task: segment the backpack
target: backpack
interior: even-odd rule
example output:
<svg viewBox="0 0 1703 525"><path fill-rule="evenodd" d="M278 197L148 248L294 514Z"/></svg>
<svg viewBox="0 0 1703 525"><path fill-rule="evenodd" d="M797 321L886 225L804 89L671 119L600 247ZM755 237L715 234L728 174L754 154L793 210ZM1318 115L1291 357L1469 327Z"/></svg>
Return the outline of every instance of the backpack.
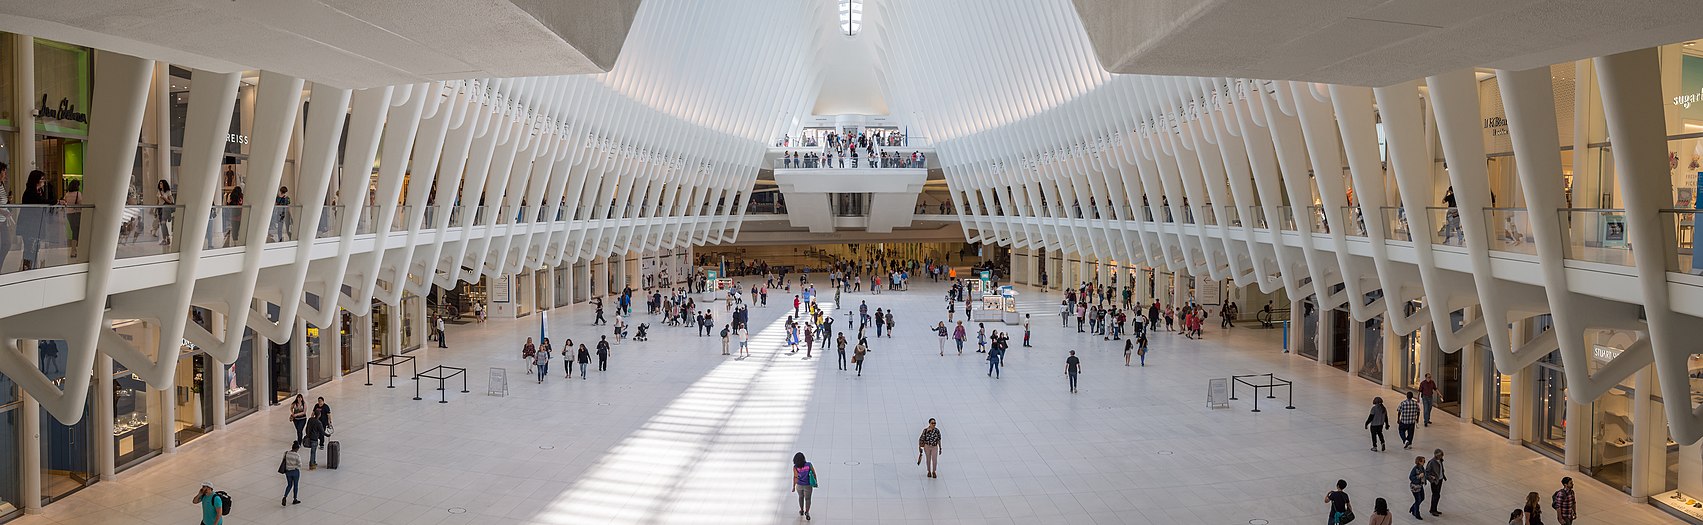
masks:
<svg viewBox="0 0 1703 525"><path fill-rule="evenodd" d="M724 326L720 333L720 336L725 339L729 337L730 331L728 327Z"/></svg>
<svg viewBox="0 0 1703 525"><path fill-rule="evenodd" d="M232 504L232 498L224 491L215 491L214 496L218 498L220 515L230 515Z"/></svg>

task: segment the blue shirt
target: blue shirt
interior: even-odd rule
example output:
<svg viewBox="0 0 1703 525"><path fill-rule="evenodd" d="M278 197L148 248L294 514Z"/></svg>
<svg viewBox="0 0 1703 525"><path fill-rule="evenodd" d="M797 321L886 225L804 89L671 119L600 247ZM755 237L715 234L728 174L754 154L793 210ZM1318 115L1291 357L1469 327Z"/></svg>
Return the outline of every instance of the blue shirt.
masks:
<svg viewBox="0 0 1703 525"><path fill-rule="evenodd" d="M206 525L213 525L217 523L220 517L219 506L216 501L221 498L215 494L211 494L201 499L201 504L203 516L201 524Z"/></svg>

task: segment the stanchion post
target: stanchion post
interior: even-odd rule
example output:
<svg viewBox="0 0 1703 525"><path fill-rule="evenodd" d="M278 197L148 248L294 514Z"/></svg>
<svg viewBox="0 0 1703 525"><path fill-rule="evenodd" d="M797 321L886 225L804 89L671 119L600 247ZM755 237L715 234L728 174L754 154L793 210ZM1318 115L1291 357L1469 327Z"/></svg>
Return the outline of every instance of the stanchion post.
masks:
<svg viewBox="0 0 1703 525"><path fill-rule="evenodd" d="M464 369L460 369L460 373L463 378L463 388L462 393L470 393L470 390L468 390L468 375L467 370L463 368ZM1291 391L1291 398L1292 396L1292 389Z"/></svg>
<svg viewBox="0 0 1703 525"><path fill-rule="evenodd" d="M1293 404L1293 381L1287 381L1288 399L1288 404L1285 409L1295 409L1295 406Z"/></svg>
<svg viewBox="0 0 1703 525"><path fill-rule="evenodd" d="M416 400L422 400L419 383L420 385L419 377L417 373L414 379L416 384L416 395L411 399Z"/></svg>
<svg viewBox="0 0 1703 525"><path fill-rule="evenodd" d="M1268 377L1268 383L1271 387L1268 392L1268 399L1276 399L1275 393L1276 379L1273 373L1264 374Z"/></svg>
<svg viewBox="0 0 1703 525"><path fill-rule="evenodd" d="M1235 389L1236 385L1240 380L1237 376L1231 376L1230 381L1230 400L1238 400Z"/></svg>
<svg viewBox="0 0 1703 525"><path fill-rule="evenodd" d="M1255 395L1253 396L1254 406L1252 412L1257 413L1262 411L1259 409L1258 400L1259 399L1258 392L1259 388L1256 385L1255 390Z"/></svg>
<svg viewBox="0 0 1703 525"><path fill-rule="evenodd" d="M393 363L386 367L390 370L389 377L389 384L386 388L395 388L394 384L394 380L396 376L394 368L395 364Z"/></svg>
<svg viewBox="0 0 1703 525"><path fill-rule="evenodd" d="M441 373L442 369L440 368L439 380L440 384L439 391L440 389L440 404L447 404L447 389L443 387L445 379Z"/></svg>
<svg viewBox="0 0 1703 525"><path fill-rule="evenodd" d="M373 386L373 383L371 381L371 371L372 367L370 363L365 367L365 371L366 381L365 386Z"/></svg>

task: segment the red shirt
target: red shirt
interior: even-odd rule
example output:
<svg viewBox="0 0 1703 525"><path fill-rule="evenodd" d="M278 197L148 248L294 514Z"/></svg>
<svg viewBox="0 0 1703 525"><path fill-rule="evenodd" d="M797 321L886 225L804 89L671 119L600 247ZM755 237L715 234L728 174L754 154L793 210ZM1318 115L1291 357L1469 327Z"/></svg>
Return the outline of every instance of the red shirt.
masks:
<svg viewBox="0 0 1703 525"><path fill-rule="evenodd" d="M1436 386L1434 381L1430 379L1424 379L1419 386L1419 390L1422 396L1433 396L1436 390Z"/></svg>

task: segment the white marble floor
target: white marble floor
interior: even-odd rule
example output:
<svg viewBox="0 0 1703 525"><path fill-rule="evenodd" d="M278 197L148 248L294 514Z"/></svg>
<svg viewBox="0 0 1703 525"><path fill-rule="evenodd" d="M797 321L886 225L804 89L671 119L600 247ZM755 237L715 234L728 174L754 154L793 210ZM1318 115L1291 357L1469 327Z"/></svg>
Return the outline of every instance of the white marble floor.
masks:
<svg viewBox="0 0 1703 525"><path fill-rule="evenodd" d="M542 386L522 374L519 340L539 332L538 317L451 327L449 350L424 350L423 362L470 368L472 394L449 391L449 404L411 400L413 388L366 387L358 374L313 391L333 404L344 454L342 470L304 472L301 506L277 506L284 479L273 471L294 432L278 408L258 414L17 521L17 525L108 523L188 524L199 518L189 499L202 479L236 496L230 524L353 524L802 523L788 489L790 455L802 450L821 471L813 523L944 523L1315 524L1323 522L1322 496L1336 479L1345 478L1363 521L1376 497L1388 497L1400 524L1407 502L1405 474L1413 453L1367 451L1361 424L1369 398L1390 393L1341 371L1280 353L1277 330L1210 330L1203 342L1159 333L1146 367L1123 367L1119 345L1057 326L1056 296L1027 291L1024 310L1034 312L1035 348L1012 348L1002 379L989 378L980 353L937 355L935 337L924 327L944 318L941 286L922 283L909 292L847 294L846 303L898 308L899 337L875 340L862 377L837 370L834 358L808 360L781 349L782 294L770 297L777 306L753 310L753 357L744 360L721 356L719 337L696 337L692 329L662 327L643 313L632 317L653 325L651 341L617 345L608 372L593 371L589 380L565 379L559 360ZM1420 432L1414 451L1445 448L1451 464L1439 523L1502 523L1528 490L1547 495L1566 472L1557 463L1468 423L1446 417ZM1207 378L1266 371L1297 381L1295 409L1249 413L1245 398L1230 409L1208 409L1204 402ZM1581 525L1667 523L1675 520L1592 481L1580 481ZM916 437L929 418L938 418L944 439L939 479L928 479L916 461ZM595 341L588 308L556 310L549 316L553 340ZM1085 362L1079 394L1069 394L1062 370L1066 351L1075 349ZM506 365L513 387L509 397L485 396L486 370Z"/></svg>

